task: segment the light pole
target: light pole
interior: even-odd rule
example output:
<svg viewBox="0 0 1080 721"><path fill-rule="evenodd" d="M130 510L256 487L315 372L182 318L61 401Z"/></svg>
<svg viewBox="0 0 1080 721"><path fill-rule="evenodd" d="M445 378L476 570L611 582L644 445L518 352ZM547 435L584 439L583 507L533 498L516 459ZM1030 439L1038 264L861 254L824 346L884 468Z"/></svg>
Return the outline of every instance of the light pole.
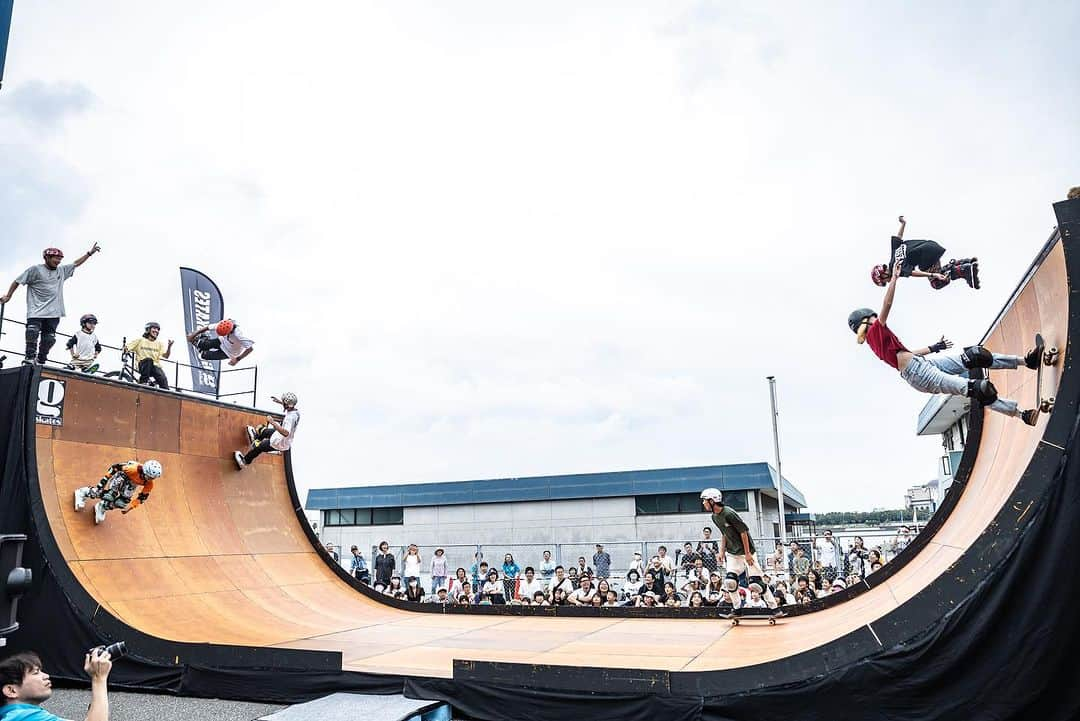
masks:
<svg viewBox="0 0 1080 721"><path fill-rule="evenodd" d="M775 376L766 376L769 383L771 406L776 470L776 486L779 510L780 528L780 538L781 544L786 546L786 531L784 493L783 489L778 431L778 415L776 397L776 385Z"/></svg>

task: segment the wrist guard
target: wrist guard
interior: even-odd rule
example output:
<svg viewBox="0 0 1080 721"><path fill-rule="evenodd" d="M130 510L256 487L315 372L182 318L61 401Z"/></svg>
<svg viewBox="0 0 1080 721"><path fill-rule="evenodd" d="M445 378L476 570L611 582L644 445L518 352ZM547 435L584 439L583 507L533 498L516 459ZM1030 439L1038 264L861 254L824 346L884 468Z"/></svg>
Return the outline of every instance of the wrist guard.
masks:
<svg viewBox="0 0 1080 721"><path fill-rule="evenodd" d="M930 345L928 347L931 353L935 353L940 352L946 349L946 344L943 340L938 342Z"/></svg>

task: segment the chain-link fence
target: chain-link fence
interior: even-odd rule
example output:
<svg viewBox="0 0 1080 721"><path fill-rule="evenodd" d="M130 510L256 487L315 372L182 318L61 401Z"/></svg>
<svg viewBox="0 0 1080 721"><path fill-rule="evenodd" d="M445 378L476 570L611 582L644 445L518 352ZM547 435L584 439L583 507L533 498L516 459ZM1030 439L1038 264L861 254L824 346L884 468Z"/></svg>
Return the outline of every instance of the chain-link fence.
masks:
<svg viewBox="0 0 1080 721"><path fill-rule="evenodd" d="M563 566L568 577L578 578L582 568L595 578L605 578L621 590L626 584L628 571L633 568L647 570L654 557L661 558L661 565L673 570L664 576L680 587L692 576L696 559L700 558L708 576L715 570L722 577L726 570L715 554L721 544L718 535L712 538L659 540L603 543L598 550L596 543L417 545L420 584L429 600L433 600L436 587L449 585L458 568L464 569L470 585L475 585L474 565L486 560L489 572L495 570L505 590L505 600L516 598L528 566L535 570L535 578L547 586L550 577L545 575L545 550L550 556L550 567ZM837 530L830 536L823 531L815 536L802 535L787 538L787 547L776 537L751 537L757 561L771 581L793 581L810 570L825 571L830 578L856 573L861 576L869 572L875 559L885 564L912 540L919 529L911 525L907 531L889 529ZM408 562L409 545L391 545L389 551L395 559L394 574L403 580L416 567ZM434 583L431 563L440 548L445 559L446 580ZM374 565L378 548L361 548L373 585L376 579ZM352 556L347 549L339 549L343 568L350 569ZM518 570L504 570L508 554ZM800 551L792 551L794 543Z"/></svg>

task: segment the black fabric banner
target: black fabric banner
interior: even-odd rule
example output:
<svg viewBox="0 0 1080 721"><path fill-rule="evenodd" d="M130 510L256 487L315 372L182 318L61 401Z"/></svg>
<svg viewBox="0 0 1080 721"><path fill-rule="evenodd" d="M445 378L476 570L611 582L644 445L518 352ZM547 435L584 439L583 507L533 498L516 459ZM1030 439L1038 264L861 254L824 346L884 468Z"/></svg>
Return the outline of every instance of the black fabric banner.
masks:
<svg viewBox="0 0 1080 721"><path fill-rule="evenodd" d="M222 295L216 284L207 276L199 271L190 268L180 267L185 329L185 335L200 327L211 326L224 318L223 301ZM192 389L197 392L215 395L218 391L220 375L220 360L203 360L194 346L188 343L188 348L192 377Z"/></svg>

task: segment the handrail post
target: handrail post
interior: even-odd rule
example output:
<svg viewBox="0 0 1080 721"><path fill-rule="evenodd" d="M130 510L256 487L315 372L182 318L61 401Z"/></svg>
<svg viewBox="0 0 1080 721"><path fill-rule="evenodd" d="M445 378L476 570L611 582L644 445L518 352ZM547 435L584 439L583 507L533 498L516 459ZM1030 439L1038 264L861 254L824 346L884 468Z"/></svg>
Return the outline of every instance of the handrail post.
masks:
<svg viewBox="0 0 1080 721"><path fill-rule="evenodd" d="M257 364L254 368L254 381L252 393L253 394L252 405L253 408L257 408L257 397L258 375L258 367Z"/></svg>

